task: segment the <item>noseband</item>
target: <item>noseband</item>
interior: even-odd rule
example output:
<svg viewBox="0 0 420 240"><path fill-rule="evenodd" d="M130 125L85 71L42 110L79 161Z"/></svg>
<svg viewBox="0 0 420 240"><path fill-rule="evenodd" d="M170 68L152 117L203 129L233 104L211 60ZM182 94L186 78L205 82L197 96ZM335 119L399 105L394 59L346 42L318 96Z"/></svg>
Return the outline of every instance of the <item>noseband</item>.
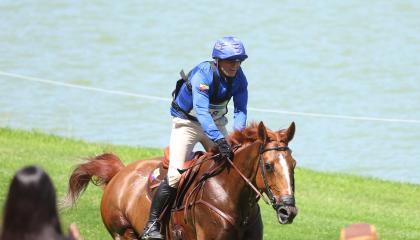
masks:
<svg viewBox="0 0 420 240"><path fill-rule="evenodd" d="M268 183L268 181L266 175L266 169L265 169L263 160L262 156L265 152L272 151L287 151L291 149L287 146L283 146L283 147L278 146L269 148L264 148L264 144L263 143L260 147L259 152L259 162L262 174L263 181L265 186L266 192L271 202L267 204L271 205L276 211L279 207L284 206L294 206L295 204L295 200L293 195L285 195L280 198L280 203L277 203L277 202Z"/></svg>

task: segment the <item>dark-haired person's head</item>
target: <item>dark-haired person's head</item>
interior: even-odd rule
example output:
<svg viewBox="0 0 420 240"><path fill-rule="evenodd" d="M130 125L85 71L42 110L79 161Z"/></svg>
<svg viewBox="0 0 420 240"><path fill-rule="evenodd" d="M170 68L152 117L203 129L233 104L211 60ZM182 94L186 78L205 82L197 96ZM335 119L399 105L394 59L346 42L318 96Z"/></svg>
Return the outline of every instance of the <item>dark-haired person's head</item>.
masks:
<svg viewBox="0 0 420 240"><path fill-rule="evenodd" d="M28 166L19 170L14 177L11 183L4 210L3 226L0 240L31 239L62 239L62 232L57 212L55 190L51 180L47 173L37 166Z"/></svg>

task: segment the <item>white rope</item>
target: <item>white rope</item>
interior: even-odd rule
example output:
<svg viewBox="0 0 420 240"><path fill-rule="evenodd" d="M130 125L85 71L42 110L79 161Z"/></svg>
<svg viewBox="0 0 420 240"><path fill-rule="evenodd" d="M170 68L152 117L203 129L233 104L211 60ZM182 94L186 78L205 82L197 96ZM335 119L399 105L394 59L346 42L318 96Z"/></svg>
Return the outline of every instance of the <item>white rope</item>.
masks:
<svg viewBox="0 0 420 240"><path fill-rule="evenodd" d="M103 89L99 88L85 86L73 84L65 83L49 80L33 77L26 76L0 71L0 75L2 75L30 81L39 82L54 85L63 86L67 87L80 89L93 91L112 94L116 95L120 95L133 97L146 99L153 100L166 101L170 101L170 99L168 98L159 97L146 95L136 94L127 92L112 90Z"/></svg>
<svg viewBox="0 0 420 240"><path fill-rule="evenodd" d="M342 119L352 120L373 121L392 122L409 123L420 123L420 120L410 119L404 119L382 118L369 117L361 116L340 115L330 114L316 113L300 112L286 111L282 110L262 109L248 107L248 110L255 111L255 112L272 113L284 114L289 115L293 115L311 117L329 118Z"/></svg>
<svg viewBox="0 0 420 240"><path fill-rule="evenodd" d="M329 114L318 113L300 112L288 111L284 110L264 109L260 108L248 107L248 110L251 111L265 113L274 113L279 114L300 116L325 118L344 119L350 120L369 121L391 122L404 123L420 123L420 120L412 119L405 119L383 118L360 116L341 115ZM0 71L0 75L31 81L54 85L80 89L99 92L117 95L127 96L145 99L163 101L168 102L172 99L161 97L153 96L126 92L113 90L101 89L102 88L91 87L73 84L59 82L50 80L27 76L11 73Z"/></svg>

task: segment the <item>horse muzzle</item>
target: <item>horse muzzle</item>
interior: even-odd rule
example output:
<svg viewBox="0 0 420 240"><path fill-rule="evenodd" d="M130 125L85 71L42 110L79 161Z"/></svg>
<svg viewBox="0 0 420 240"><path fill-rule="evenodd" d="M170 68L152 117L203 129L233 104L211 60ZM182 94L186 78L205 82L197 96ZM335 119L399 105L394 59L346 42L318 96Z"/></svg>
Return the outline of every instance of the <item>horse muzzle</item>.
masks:
<svg viewBox="0 0 420 240"><path fill-rule="evenodd" d="M295 205L295 201L293 196L282 196L281 199L281 203L275 208L277 213L278 220L280 224L291 224L296 216L298 212L298 210Z"/></svg>
<svg viewBox="0 0 420 240"><path fill-rule="evenodd" d="M293 220L297 214L297 208L294 206L281 206L276 210L279 223L282 224L289 224L293 223Z"/></svg>

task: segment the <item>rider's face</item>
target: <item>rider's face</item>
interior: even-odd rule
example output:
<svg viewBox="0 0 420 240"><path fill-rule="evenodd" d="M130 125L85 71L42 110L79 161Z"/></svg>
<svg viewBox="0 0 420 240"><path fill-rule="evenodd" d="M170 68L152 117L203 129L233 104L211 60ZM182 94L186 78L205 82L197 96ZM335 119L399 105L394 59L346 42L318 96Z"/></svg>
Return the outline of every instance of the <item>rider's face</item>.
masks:
<svg viewBox="0 0 420 240"><path fill-rule="evenodd" d="M236 74L241 64L241 61L237 60L220 60L218 61L219 67L220 69L225 76L230 77L235 77Z"/></svg>

